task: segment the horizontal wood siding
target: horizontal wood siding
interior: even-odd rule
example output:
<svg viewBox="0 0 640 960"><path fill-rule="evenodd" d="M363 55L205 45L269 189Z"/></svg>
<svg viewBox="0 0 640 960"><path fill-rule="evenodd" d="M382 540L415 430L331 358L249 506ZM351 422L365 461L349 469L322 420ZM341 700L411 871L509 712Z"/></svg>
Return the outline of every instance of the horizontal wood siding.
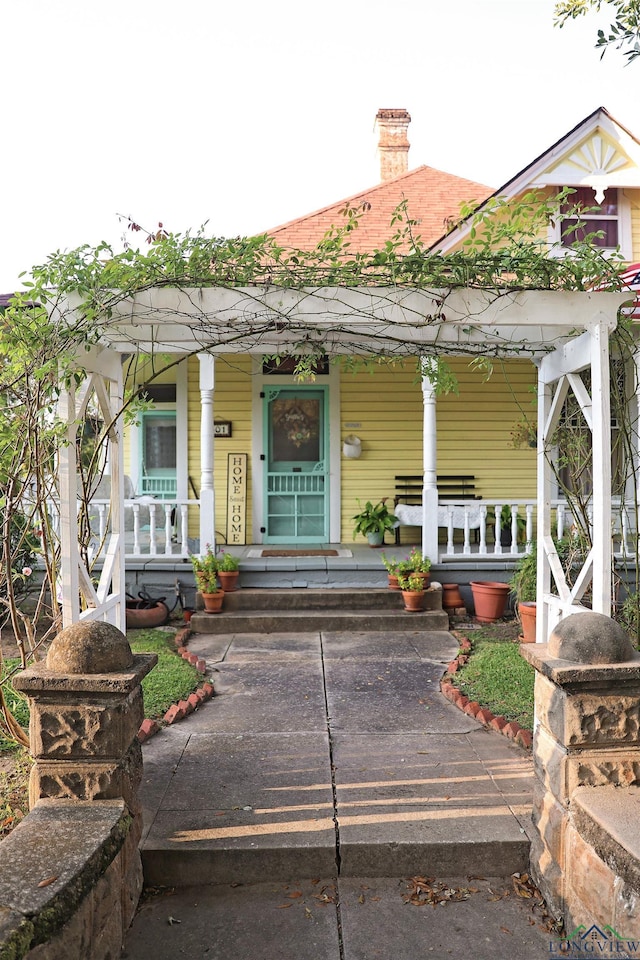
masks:
<svg viewBox="0 0 640 960"><path fill-rule="evenodd" d="M529 361L496 361L492 376L485 383L481 374L469 366L467 359L454 358L449 362L459 382L459 394L439 397L437 401L437 471L441 474L473 474L476 478L476 490L484 499L536 499L536 452L531 448L514 449L511 440L512 426L526 415L535 422L536 367ZM342 540L351 539L358 499L376 501L386 496L393 499L396 474L421 474L423 467L422 433L423 427L422 391L409 361L405 367L382 368L373 373L343 374L341 386L343 436L353 432L362 439L363 454L359 460L342 459ZM356 429L345 426L353 422L362 424Z"/></svg>
<svg viewBox="0 0 640 960"><path fill-rule="evenodd" d="M380 367L373 372L343 373L341 379L341 415L342 437L351 433L355 434L362 440L362 456L355 461L342 457L341 510L342 540L347 541L352 538L353 528L352 516L358 511L358 500L376 502L384 497L394 498L394 474L405 472L405 463L422 464L422 396L419 386L415 382L416 374L415 361L408 360L404 366ZM347 427L351 423L361 423L359 428Z"/></svg>

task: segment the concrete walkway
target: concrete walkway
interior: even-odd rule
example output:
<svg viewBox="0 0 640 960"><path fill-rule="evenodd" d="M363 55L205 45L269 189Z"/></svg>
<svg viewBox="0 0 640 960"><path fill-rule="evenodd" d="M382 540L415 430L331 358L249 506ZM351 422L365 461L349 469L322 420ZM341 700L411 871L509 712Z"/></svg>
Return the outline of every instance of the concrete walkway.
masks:
<svg viewBox="0 0 640 960"><path fill-rule="evenodd" d="M182 724L167 728L145 745L143 859L147 886L178 888L152 898L141 910L127 938L125 957L160 960L181 955L247 958L333 958L500 957L530 958L549 955L549 936L532 919L525 900L514 895L510 874L527 870L532 783L531 756L498 734L489 733L446 701L437 688L445 665L458 651L454 637L444 632L407 631L400 633L346 633L195 635L189 649L208 660L218 695ZM404 904L413 889L409 877L437 878L417 899L433 897L439 880L451 881L450 889L470 891L467 898L436 907Z"/></svg>

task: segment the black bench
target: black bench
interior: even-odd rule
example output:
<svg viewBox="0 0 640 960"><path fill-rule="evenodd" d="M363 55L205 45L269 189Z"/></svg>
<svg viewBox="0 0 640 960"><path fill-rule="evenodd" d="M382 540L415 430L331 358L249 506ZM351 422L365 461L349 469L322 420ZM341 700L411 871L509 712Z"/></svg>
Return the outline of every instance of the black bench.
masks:
<svg viewBox="0 0 640 960"><path fill-rule="evenodd" d="M437 487L439 500L478 500L482 497L475 492L475 475L450 475L437 475ZM395 475L395 484L394 507L399 503L412 505L421 504L424 479L422 475ZM400 545L400 526L395 529L395 544Z"/></svg>

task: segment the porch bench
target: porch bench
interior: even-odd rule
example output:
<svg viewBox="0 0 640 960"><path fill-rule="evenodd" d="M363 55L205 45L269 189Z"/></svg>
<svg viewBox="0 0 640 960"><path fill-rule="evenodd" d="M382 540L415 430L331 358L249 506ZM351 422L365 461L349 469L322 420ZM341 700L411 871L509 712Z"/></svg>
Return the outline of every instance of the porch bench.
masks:
<svg viewBox="0 0 640 960"><path fill-rule="evenodd" d="M421 518L416 509L422 505L423 475L395 475L394 513L398 516L399 523L395 530L395 544L400 545L400 526L421 525ZM437 475L438 499L459 501L464 500L481 500L480 496L475 493L475 475L450 475ZM452 516L454 528L464 529L464 507L453 507ZM470 510L468 516L470 529L477 531L480 527L480 510ZM449 510L445 507L438 507L438 526L448 526Z"/></svg>

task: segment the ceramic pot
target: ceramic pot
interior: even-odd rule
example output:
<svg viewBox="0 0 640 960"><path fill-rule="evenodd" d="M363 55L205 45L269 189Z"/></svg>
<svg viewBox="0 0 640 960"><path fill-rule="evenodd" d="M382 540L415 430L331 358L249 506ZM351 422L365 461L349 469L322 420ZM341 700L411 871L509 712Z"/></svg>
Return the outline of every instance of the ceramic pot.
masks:
<svg viewBox="0 0 640 960"><path fill-rule="evenodd" d="M416 612L424 609L424 591L411 591L403 590L402 593L405 610L411 612Z"/></svg>
<svg viewBox="0 0 640 960"><path fill-rule="evenodd" d="M500 619L504 614L511 587L505 583L485 581L470 582L474 602L475 616L481 623L490 623Z"/></svg>
<svg viewBox="0 0 640 960"><path fill-rule="evenodd" d="M126 625L128 629L147 629L152 628L166 624L169 616L169 611L167 606L163 601L158 601L150 607L147 603L146 607L143 601L127 601L126 606Z"/></svg>
<svg viewBox="0 0 640 960"><path fill-rule="evenodd" d="M221 587L224 592L234 592L238 589L239 571L225 571L219 570L217 576Z"/></svg>
<svg viewBox="0 0 640 960"><path fill-rule="evenodd" d="M528 643L536 643L536 602L520 602L518 606L518 612L522 627L523 634L520 638L521 642Z"/></svg>
<svg viewBox="0 0 640 960"><path fill-rule="evenodd" d="M378 547L383 545L384 537L384 532L374 532L372 533L368 533L366 536L368 542L371 547Z"/></svg>
<svg viewBox="0 0 640 960"><path fill-rule="evenodd" d="M388 574L388 583L389 589L397 591L400 590L398 576L392 574Z"/></svg>
<svg viewBox="0 0 640 960"><path fill-rule="evenodd" d="M204 604L205 612L210 613L219 613L221 612L224 595L224 590L219 590L215 593L201 593Z"/></svg>
<svg viewBox="0 0 640 960"><path fill-rule="evenodd" d="M444 609L452 609L464 607L464 603L457 583L442 583L442 605Z"/></svg>

